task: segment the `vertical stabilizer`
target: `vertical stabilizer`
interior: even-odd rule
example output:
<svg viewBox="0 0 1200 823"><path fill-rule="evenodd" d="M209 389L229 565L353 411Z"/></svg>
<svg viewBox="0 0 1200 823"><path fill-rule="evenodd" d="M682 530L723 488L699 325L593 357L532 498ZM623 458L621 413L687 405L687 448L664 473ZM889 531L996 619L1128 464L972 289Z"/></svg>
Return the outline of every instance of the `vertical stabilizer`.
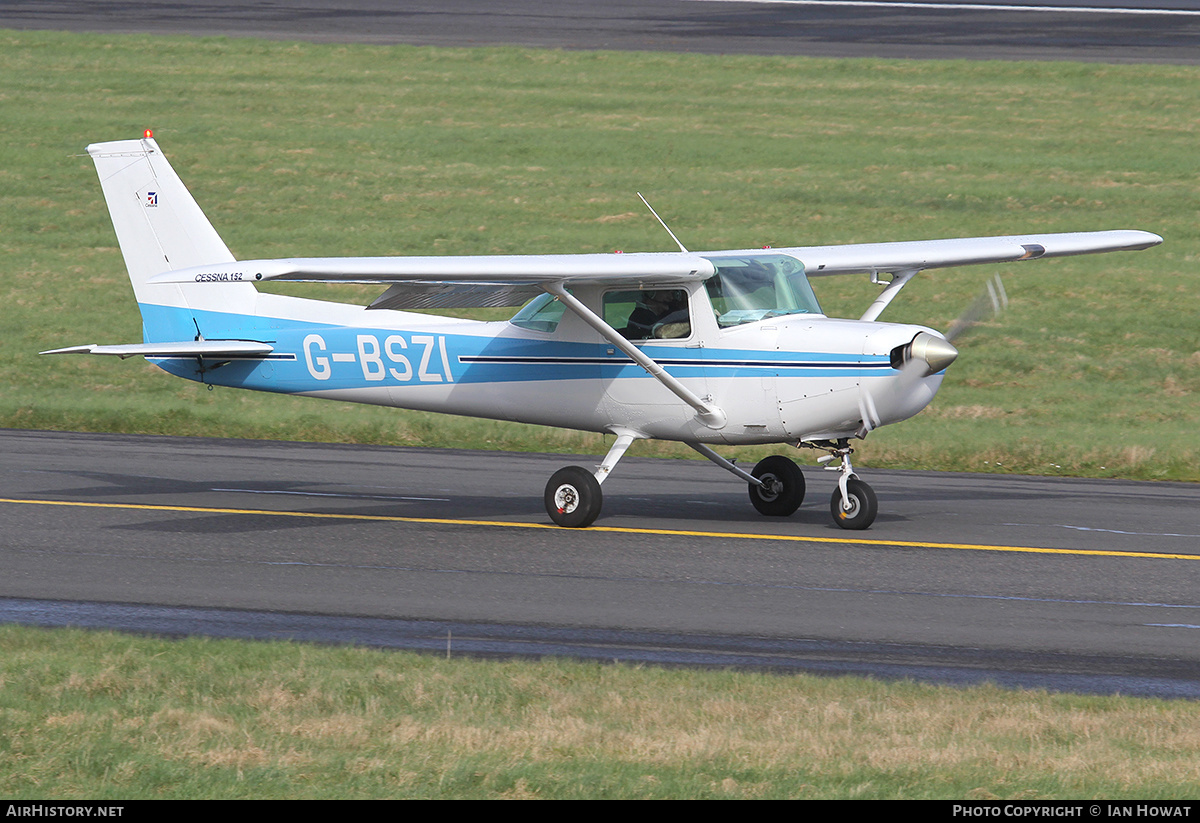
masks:
<svg viewBox="0 0 1200 823"><path fill-rule="evenodd" d="M215 289L191 284L173 285L148 284L150 278L163 272L215 263L231 263L235 259L152 138L91 144L87 150L94 162L137 301L142 310L147 342L160 339L180 339L185 332L189 338L198 333L193 313L200 311L241 314L252 313L257 293L251 283L231 283ZM166 307L188 311L156 311L154 307Z"/></svg>

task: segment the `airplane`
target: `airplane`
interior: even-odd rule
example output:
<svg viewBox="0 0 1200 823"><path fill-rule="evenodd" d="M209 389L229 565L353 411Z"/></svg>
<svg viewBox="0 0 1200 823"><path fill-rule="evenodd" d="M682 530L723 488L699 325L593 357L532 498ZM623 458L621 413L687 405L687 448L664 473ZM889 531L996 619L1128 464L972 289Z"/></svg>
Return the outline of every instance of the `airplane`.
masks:
<svg viewBox="0 0 1200 823"><path fill-rule="evenodd" d="M945 335L925 326L879 322L879 315L920 270L1154 247L1163 241L1157 234L1128 230L819 246L691 252L663 225L679 247L678 252L316 258L236 261L147 130L142 138L89 145L143 321L143 343L74 346L45 352L144 357L170 374L207 384L560 427L615 435L615 441L595 470L572 465L554 473L544 490L545 511L559 527L588 527L602 511L601 487L635 439L655 438L681 442L746 482L753 507L764 516L790 517L805 499L805 477L792 458L770 455L748 471L716 452L727 445L784 444L827 452L818 460L839 475L829 507L835 525L855 531L870 527L879 511L876 494L853 470L851 441L917 414L932 401L958 351ZM820 307L809 278L868 275L882 290L858 319L827 318ZM256 285L272 281L368 283L387 287L369 306L362 306L260 292ZM509 321L485 322L410 311L484 306L521 306Z"/></svg>

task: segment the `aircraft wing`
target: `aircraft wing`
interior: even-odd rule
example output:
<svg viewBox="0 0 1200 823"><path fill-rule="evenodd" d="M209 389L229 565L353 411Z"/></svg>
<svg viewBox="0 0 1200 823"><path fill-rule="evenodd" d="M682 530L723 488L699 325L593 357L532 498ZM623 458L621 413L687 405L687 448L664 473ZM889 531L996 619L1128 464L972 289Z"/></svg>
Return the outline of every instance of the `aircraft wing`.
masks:
<svg viewBox="0 0 1200 823"><path fill-rule="evenodd" d="M842 245L673 253L308 258L236 261L165 272L150 279L152 283L294 281L429 285L455 285L476 287L535 286L545 283L586 284L652 284L707 279L717 271L709 257L789 254L803 262L808 276L914 270L1149 248L1162 242L1161 236L1141 231L1111 231L1025 235Z"/></svg>
<svg viewBox="0 0 1200 823"><path fill-rule="evenodd" d="M521 305L549 284L580 285L603 284L638 289L655 285L707 279L717 272L712 258L786 254L801 260L809 276L914 272L928 269L1148 248L1163 242L1160 236L1140 230L1044 234L785 248L666 253L304 258L226 262L168 272L149 278L152 283L211 283L291 281L387 284L391 287L369 307L398 309Z"/></svg>
<svg viewBox="0 0 1200 823"><path fill-rule="evenodd" d="M277 281L390 284L390 288L368 306L372 309L432 309L519 306L543 291L540 284L563 283L578 285L601 283L623 283L632 289L709 277L716 271L712 263L699 255L675 253L383 257L367 258L308 258L240 261L168 272L150 279L155 283L199 282L204 283Z"/></svg>
<svg viewBox="0 0 1200 823"><path fill-rule="evenodd" d="M150 279L153 283L293 281L367 283L459 284L484 286L523 285L558 282L579 284L620 281L654 283L708 278L716 271L713 264L700 255L676 253L598 254L309 258L240 261L166 272Z"/></svg>
<svg viewBox="0 0 1200 823"><path fill-rule="evenodd" d="M1163 238L1152 233L1132 230L1044 234L808 247L781 248L775 251L795 256L804 263L806 273L809 277L864 273L884 273L1045 258L1128 250L1141 250L1160 244Z"/></svg>

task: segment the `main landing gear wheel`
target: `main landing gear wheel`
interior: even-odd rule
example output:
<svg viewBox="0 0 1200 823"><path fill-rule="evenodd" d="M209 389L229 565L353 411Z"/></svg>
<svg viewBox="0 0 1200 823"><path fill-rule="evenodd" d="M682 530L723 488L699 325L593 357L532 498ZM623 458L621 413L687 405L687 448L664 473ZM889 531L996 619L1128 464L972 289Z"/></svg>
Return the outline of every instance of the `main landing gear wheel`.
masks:
<svg viewBox="0 0 1200 823"><path fill-rule="evenodd" d="M877 498L871 487L857 478L851 477L847 482L848 509L844 507L840 488L835 488L831 500L831 513L836 524L843 529L852 530L865 530L874 522L878 509Z"/></svg>
<svg viewBox="0 0 1200 823"><path fill-rule="evenodd" d="M764 515L786 517L794 513L802 503L805 493L805 479L799 467L791 460L782 456L770 456L759 462L750 474L763 481L764 487L748 483L750 500L758 512Z"/></svg>
<svg viewBox="0 0 1200 823"><path fill-rule="evenodd" d="M544 501L547 512L554 523L562 527L583 528L592 524L601 512L602 494L599 482L592 473L581 467L571 466L558 470L550 479L545 489Z"/></svg>

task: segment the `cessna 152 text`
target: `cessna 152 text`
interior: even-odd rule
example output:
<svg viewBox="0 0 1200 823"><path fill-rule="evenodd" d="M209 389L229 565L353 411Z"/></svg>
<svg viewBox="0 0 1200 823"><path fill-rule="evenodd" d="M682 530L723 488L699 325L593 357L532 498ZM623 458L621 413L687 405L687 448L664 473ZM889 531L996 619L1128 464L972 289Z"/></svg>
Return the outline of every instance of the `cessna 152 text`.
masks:
<svg viewBox="0 0 1200 823"><path fill-rule="evenodd" d="M587 527L601 512L601 486L632 442L643 437L681 441L747 483L752 504L764 515L789 516L802 504L805 478L792 459L771 455L748 472L714 451L721 446L780 443L825 450L840 476L829 505L835 523L846 529L865 529L876 519L877 497L852 469L850 440L917 414L932 400L958 351L941 333L919 326L878 322L878 316L914 274L924 269L1149 248L1162 239L1144 231L1113 231L751 250L654 253L235 260L149 134L145 138L89 145L143 319L143 343L78 346L46 352L142 356L176 376L218 385L611 433L616 440L596 470L570 466L552 475L543 495L550 519L562 526ZM855 320L824 317L807 278L866 273L884 288L863 315ZM388 288L368 307L260 293L254 284L270 280L375 283ZM406 309L522 305L509 322L483 322L415 313Z"/></svg>

